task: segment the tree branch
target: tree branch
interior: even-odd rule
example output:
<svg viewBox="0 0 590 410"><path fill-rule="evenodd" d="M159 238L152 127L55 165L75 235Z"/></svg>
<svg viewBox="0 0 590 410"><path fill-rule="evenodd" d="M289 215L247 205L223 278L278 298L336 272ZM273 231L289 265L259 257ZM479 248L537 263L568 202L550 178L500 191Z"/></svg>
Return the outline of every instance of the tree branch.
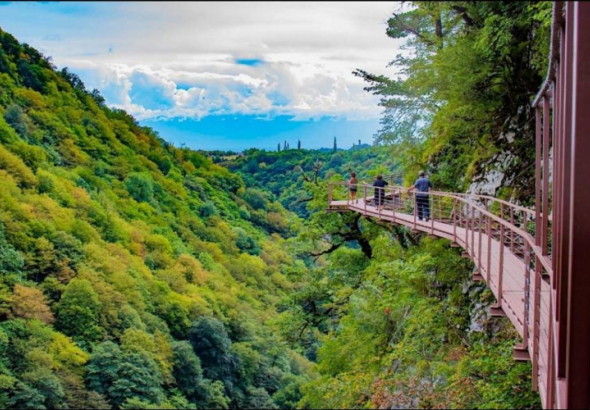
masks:
<svg viewBox="0 0 590 410"><path fill-rule="evenodd" d="M455 5L450 8L453 10L459 15L460 15L463 20L468 28L470 28L474 23L473 19L467 14L467 8L461 6Z"/></svg>
<svg viewBox="0 0 590 410"><path fill-rule="evenodd" d="M429 45L433 45L433 42L427 38L416 29L405 24L399 16L395 13L393 13L393 15L402 30L412 34L421 39L421 40Z"/></svg>
<svg viewBox="0 0 590 410"><path fill-rule="evenodd" d="M315 257L314 262L321 256L327 254L329 254L340 248L346 241L343 241L337 244L334 244L329 248L323 251L317 252L312 252L311 255Z"/></svg>
<svg viewBox="0 0 590 410"><path fill-rule="evenodd" d="M314 199L313 195L312 197L306 198L302 198L297 200L295 203L301 203L308 202L314 200Z"/></svg>

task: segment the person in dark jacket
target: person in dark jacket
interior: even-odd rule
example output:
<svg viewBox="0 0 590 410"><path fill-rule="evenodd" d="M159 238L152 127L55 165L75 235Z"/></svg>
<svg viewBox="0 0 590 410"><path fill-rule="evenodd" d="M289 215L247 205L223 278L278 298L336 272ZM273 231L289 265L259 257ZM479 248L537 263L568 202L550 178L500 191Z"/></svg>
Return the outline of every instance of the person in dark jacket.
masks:
<svg viewBox="0 0 590 410"><path fill-rule="evenodd" d="M430 221L429 220L429 195L428 193L432 186L431 182L425 177L424 171L419 171L419 178L415 182L409 189L410 191L416 189L416 204L418 215L419 220L422 220L424 215L426 222Z"/></svg>
<svg viewBox="0 0 590 410"><path fill-rule="evenodd" d="M389 184L383 179L382 175L377 175L376 179L373 184L374 190L374 200L378 210L382 210L385 199L385 187Z"/></svg>

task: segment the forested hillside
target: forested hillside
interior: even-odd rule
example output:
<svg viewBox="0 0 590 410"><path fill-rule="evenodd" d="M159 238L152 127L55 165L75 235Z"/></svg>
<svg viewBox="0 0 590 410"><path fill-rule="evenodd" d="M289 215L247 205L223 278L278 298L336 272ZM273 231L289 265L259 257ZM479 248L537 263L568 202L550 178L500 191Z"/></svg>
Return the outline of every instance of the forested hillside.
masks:
<svg viewBox="0 0 590 410"><path fill-rule="evenodd" d="M46 57L4 32L0 32L0 389L0 408L103 408L108 407L205 408L293 406L299 399L298 385L311 375L311 363L282 342L267 322L276 316L276 304L294 287L288 276L297 264L283 248L283 237L298 227L281 205L246 190L241 178L195 152L170 146L150 129L142 127L125 112L107 108L98 91L87 92L78 77L65 69L57 72Z"/></svg>
<svg viewBox="0 0 590 410"><path fill-rule="evenodd" d="M346 180L350 178L350 172L355 172L359 181L372 182L377 174L381 174L388 178L399 173L397 168L399 160L386 149L378 148L360 148L356 146L351 149L328 152L317 150L291 149L278 152L253 149L244 152L244 156L220 163L241 175L248 186L260 190L269 191L287 209L298 214L300 217L307 218L310 214L307 204L312 198L305 188L306 182L315 184L322 180L330 179L335 180ZM394 178L399 184L402 178L398 175Z"/></svg>
<svg viewBox="0 0 590 410"><path fill-rule="evenodd" d="M464 190L473 178L502 165L507 196L520 197L530 176L525 107L543 73L547 4L540 3L425 2L389 21L388 36L407 37L417 50L416 57L395 60L408 76L394 80L357 71L371 83L369 90L382 96L385 115L376 146L342 151L290 149L274 152L252 149L239 156L216 155L216 164L203 153L175 147L123 111L108 108L98 90L88 91L78 77L67 69L57 70L45 56L0 30L0 408L539 408L539 398L531 388L531 364L514 362L511 352L518 336L506 318L490 318L487 307L495 301L484 285L471 282L472 264L447 242L351 213L327 213L327 182L345 180L353 170L361 180L371 180L377 173L402 175L407 184L419 168L427 170L438 189ZM525 139L505 136L520 130Z"/></svg>

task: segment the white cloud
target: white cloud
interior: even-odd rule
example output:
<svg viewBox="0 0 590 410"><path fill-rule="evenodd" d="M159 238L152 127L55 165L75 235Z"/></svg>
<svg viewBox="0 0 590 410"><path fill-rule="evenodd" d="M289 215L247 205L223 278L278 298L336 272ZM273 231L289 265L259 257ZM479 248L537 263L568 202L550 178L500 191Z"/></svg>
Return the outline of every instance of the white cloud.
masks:
<svg viewBox="0 0 590 410"><path fill-rule="evenodd" d="M381 111L377 105L378 99L363 90L364 82L351 74L358 67L378 74L394 75L396 68L386 68L387 64L399 51L400 42L385 36L386 21L394 10L400 7L398 3L351 2L281 3L148 2L143 3L91 3L92 13L62 14L59 4L22 6L21 13L45 13L44 24L40 26L20 26L14 22L0 21L9 32L12 22L18 30L28 29L25 40L53 57L56 64L78 72L89 88L99 88L110 105L126 109L140 120L158 118L199 118L215 114L294 115L297 120L329 115L353 120L378 118ZM264 63L255 65L236 64L236 59L261 59Z"/></svg>

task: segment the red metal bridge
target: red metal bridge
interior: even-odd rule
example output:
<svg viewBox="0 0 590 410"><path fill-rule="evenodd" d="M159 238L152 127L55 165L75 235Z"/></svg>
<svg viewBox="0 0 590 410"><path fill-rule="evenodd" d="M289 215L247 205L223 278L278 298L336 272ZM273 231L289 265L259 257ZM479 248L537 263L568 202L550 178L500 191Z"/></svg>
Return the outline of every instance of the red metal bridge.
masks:
<svg viewBox="0 0 590 410"><path fill-rule="evenodd" d="M415 211L417 202L415 193L403 187L391 186L380 188L359 184L358 201L352 201L345 183L330 183L328 195L328 210L342 212L356 212L433 236L450 240L453 245L464 249L464 256L471 258L476 268L473 280L484 281L498 300L491 308L491 315L507 316L523 339L514 349L515 360L532 360L533 374L533 388L539 391L544 408L590 408L590 2L555 2L553 8L550 60L547 77L532 105L536 118L536 181L535 209L529 209L489 196L431 191L429 195L430 218L421 220ZM374 200L375 189L383 190L384 206L377 206Z"/></svg>

